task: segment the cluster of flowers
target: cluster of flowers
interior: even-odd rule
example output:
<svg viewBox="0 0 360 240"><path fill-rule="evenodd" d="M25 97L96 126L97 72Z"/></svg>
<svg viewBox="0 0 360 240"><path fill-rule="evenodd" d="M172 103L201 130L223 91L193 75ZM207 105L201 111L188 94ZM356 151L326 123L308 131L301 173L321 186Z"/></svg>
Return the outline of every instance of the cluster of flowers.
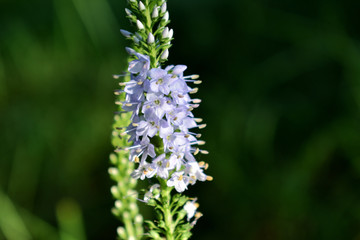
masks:
<svg viewBox="0 0 360 240"><path fill-rule="evenodd" d="M191 88L187 86L187 82L199 84L198 75L184 76L183 74L187 67L183 65L171 65L164 68L150 68L150 57L139 53L127 47L127 52L137 58L130 62L128 69L131 77L130 81L119 84L125 87L117 92L126 92L125 101L118 101L124 111L132 112L131 123L121 135L130 134L129 141L133 142L133 146L122 149L117 149L130 151L130 160L139 164L138 168L130 175L136 179L151 178L155 176L166 180L168 186L174 186L178 192L183 192L189 184L195 184L196 180L203 181L213 179L202 172L208 167L204 162L198 163L193 155L200 153L207 154L207 151L199 149L196 145L202 145L206 142L196 139L202 135L191 132L191 128L204 128L206 124L199 124L202 120L194 117L191 111L199 106L200 100L190 98L189 94L197 92L197 88Z"/></svg>

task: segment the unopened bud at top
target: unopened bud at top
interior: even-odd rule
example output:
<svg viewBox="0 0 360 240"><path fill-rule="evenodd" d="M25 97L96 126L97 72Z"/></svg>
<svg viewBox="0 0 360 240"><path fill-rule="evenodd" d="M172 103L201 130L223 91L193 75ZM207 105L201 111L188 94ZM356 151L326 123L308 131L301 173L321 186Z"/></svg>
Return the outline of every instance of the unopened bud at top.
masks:
<svg viewBox="0 0 360 240"><path fill-rule="evenodd" d="M143 5L142 1L139 1L139 9L140 11L144 11L146 9L144 3Z"/></svg>
<svg viewBox="0 0 360 240"><path fill-rule="evenodd" d="M152 13L152 18L157 18L159 16L158 7L154 7L154 9Z"/></svg>
<svg viewBox="0 0 360 240"><path fill-rule="evenodd" d="M173 29L170 29L169 32L168 38L172 39L171 38L173 37L173 32L174 34Z"/></svg>
<svg viewBox="0 0 360 240"><path fill-rule="evenodd" d="M130 32L122 29L120 29L121 34L126 37L128 38L129 37L132 35Z"/></svg>
<svg viewBox="0 0 360 240"><path fill-rule="evenodd" d="M153 34L150 32L147 39L147 43L150 44L154 43L155 40Z"/></svg>
<svg viewBox="0 0 360 240"><path fill-rule="evenodd" d="M125 239L126 237L126 233L124 228L122 227L118 227L117 230L118 235L122 238Z"/></svg>
<svg viewBox="0 0 360 240"><path fill-rule="evenodd" d="M163 17L163 19L166 23L169 19L169 14L170 13L166 12Z"/></svg>
<svg viewBox="0 0 360 240"><path fill-rule="evenodd" d="M141 21L137 20L136 23L139 30L145 29L144 28L144 26Z"/></svg>
<svg viewBox="0 0 360 240"><path fill-rule="evenodd" d="M125 11L128 16L132 16L132 14L131 10L130 10L126 8L125 7Z"/></svg>
<svg viewBox="0 0 360 240"><path fill-rule="evenodd" d="M162 54L161 57L161 59L166 60L168 58L169 54L169 52L167 48Z"/></svg>
<svg viewBox="0 0 360 240"><path fill-rule="evenodd" d="M167 6L166 2L164 2L161 7L161 13L165 13L166 9L167 11Z"/></svg>
<svg viewBox="0 0 360 240"><path fill-rule="evenodd" d="M168 38L169 34L169 30L168 27L165 27L165 28L162 33L162 38Z"/></svg>

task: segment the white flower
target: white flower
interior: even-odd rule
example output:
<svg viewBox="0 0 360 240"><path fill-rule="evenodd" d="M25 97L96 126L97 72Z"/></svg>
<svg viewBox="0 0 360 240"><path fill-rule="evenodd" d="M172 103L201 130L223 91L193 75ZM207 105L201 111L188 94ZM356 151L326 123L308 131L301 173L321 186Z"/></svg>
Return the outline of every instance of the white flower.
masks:
<svg viewBox="0 0 360 240"><path fill-rule="evenodd" d="M184 210L186 211L187 215L187 219L189 222L191 218L194 217L194 216L199 205L195 202L196 200L196 199L192 201L188 201L184 206Z"/></svg>
<svg viewBox="0 0 360 240"><path fill-rule="evenodd" d="M178 192L182 192L186 190L187 189L188 181L187 177L183 175L185 173L181 171L180 172L176 172L172 174L171 178L167 181L167 186L172 187L170 186L174 186L175 188Z"/></svg>
<svg viewBox="0 0 360 240"><path fill-rule="evenodd" d="M185 173L189 175L189 182L194 185L197 180L202 181L206 181L206 176L203 172L203 170L202 170L197 162L188 162L186 165Z"/></svg>

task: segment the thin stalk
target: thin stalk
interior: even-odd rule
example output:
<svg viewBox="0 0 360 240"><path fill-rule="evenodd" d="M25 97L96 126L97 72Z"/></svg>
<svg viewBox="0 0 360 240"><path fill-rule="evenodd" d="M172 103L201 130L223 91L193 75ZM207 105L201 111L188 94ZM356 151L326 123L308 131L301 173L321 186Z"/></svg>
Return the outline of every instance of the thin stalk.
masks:
<svg viewBox="0 0 360 240"><path fill-rule="evenodd" d="M170 203L171 203L171 192L173 188L167 186L165 181L161 181L161 195L163 207L164 218L166 233L166 239L168 240L172 240L176 239L174 234L176 225L174 221Z"/></svg>

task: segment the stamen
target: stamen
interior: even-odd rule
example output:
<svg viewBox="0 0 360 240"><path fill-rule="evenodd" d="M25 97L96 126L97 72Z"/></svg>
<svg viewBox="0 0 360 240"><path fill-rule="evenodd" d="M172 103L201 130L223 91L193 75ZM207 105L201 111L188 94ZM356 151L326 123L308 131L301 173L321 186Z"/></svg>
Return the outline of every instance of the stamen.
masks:
<svg viewBox="0 0 360 240"><path fill-rule="evenodd" d="M195 153L194 151L194 155L197 155L199 152L200 151L199 148L196 148Z"/></svg>
<svg viewBox="0 0 360 240"><path fill-rule="evenodd" d="M206 162L204 169L207 170L209 166L208 162L207 164Z"/></svg>
<svg viewBox="0 0 360 240"><path fill-rule="evenodd" d="M115 148L114 152L118 152L116 153L123 151L128 152L128 149L120 148L120 147L116 149Z"/></svg>
<svg viewBox="0 0 360 240"><path fill-rule="evenodd" d="M136 145L124 148L127 150L129 150L141 147L140 143L139 145Z"/></svg>
<svg viewBox="0 0 360 240"><path fill-rule="evenodd" d="M190 105L192 108L196 108L200 106L199 104L192 104Z"/></svg>
<svg viewBox="0 0 360 240"><path fill-rule="evenodd" d="M193 88L195 89L191 89L193 90L188 93L193 94L194 94L198 92L198 88Z"/></svg>
<svg viewBox="0 0 360 240"><path fill-rule="evenodd" d="M124 77L129 75L129 73L125 73L123 74L114 74L113 77L115 79L119 79L120 77Z"/></svg>
<svg viewBox="0 0 360 240"><path fill-rule="evenodd" d="M212 181L213 179L213 177L211 176L207 176L206 179L208 181Z"/></svg>
<svg viewBox="0 0 360 240"><path fill-rule="evenodd" d="M136 128L134 128L129 130L122 132L124 133L119 134L122 136L124 136L128 133L132 131L136 130Z"/></svg>
<svg viewBox="0 0 360 240"><path fill-rule="evenodd" d="M123 90L115 90L114 93L115 95L119 95L125 91Z"/></svg>
<svg viewBox="0 0 360 240"><path fill-rule="evenodd" d="M200 150L201 154L204 154L205 155L210 153L206 150Z"/></svg>
<svg viewBox="0 0 360 240"><path fill-rule="evenodd" d="M202 124L197 126L199 127L197 128L201 129L205 128L207 125L206 124Z"/></svg>
<svg viewBox="0 0 360 240"><path fill-rule="evenodd" d="M200 76L196 74L192 74L194 75L191 75L183 77L185 79L198 79Z"/></svg>
<svg viewBox="0 0 360 240"><path fill-rule="evenodd" d="M192 102L198 104L196 103L201 103L202 100L200 99L192 99Z"/></svg>

